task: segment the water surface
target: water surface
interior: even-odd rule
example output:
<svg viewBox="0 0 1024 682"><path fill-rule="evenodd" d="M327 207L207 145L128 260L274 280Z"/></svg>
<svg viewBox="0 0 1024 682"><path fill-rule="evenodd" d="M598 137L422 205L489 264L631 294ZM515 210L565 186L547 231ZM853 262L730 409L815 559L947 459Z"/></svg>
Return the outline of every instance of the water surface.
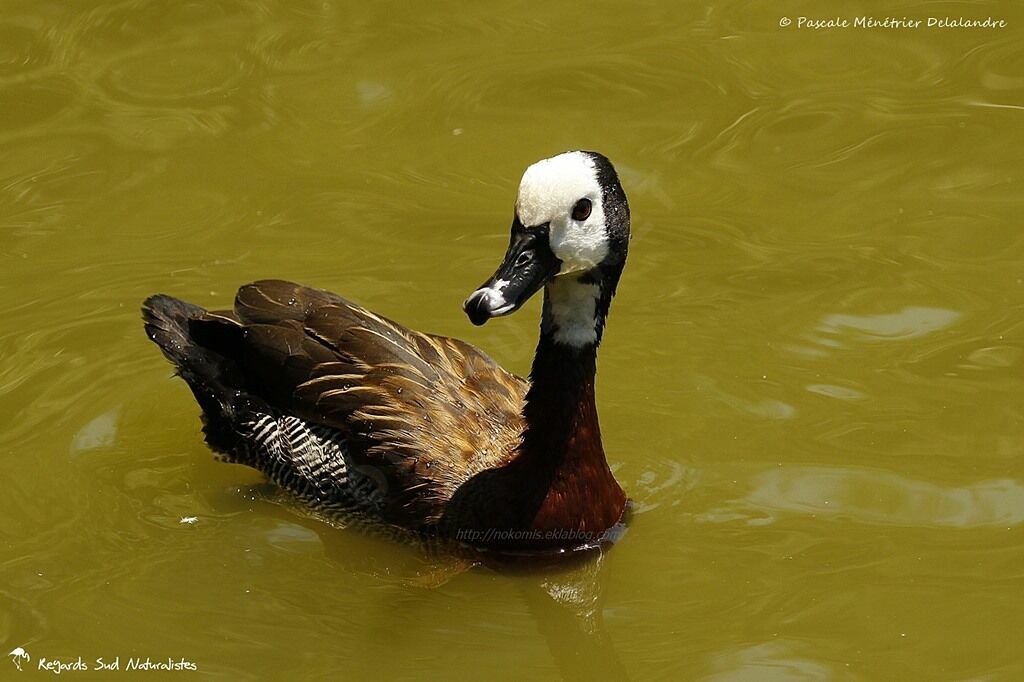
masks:
<svg viewBox="0 0 1024 682"><path fill-rule="evenodd" d="M186 658L205 676L233 679L287 678L833 680L1024 679L1019 633L1024 629L1024 360L1024 10L1010 2L630 4L512 3L176 2L40 3L0 2L0 423L4 489L0 499L0 645L41 658ZM335 290L409 326L467 339L519 374L528 370L537 331L538 303L478 330L467 323L459 303L496 265L505 248L515 186L527 164L571 147L599 149L617 163L633 209L633 242L599 360L598 404L611 465L637 506L628 536L599 560L559 570L501 572L458 565L309 517L249 469L215 463L201 440L193 398L142 332L138 304L158 290L213 307L225 305L240 282L279 276ZM996 17L1005 29L802 30L779 21L814 11L821 16Z"/></svg>

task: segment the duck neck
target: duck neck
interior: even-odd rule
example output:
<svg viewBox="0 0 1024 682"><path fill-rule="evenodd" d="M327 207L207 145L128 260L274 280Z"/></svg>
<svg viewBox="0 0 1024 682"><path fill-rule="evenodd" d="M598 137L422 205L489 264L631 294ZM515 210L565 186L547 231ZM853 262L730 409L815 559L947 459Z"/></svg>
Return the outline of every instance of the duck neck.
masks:
<svg viewBox="0 0 1024 682"><path fill-rule="evenodd" d="M525 398L524 415L526 424L521 449L523 456L543 462L545 468L562 466L568 460L597 455L604 457L597 418L595 395L596 355L597 346L593 344L577 347L556 343L549 334L542 336L535 355L531 373L531 385Z"/></svg>
<svg viewBox="0 0 1024 682"><path fill-rule="evenodd" d="M612 290L584 274L580 277L563 276L546 286L540 339L531 373L531 386L526 395L524 410L525 429L519 454L534 481L547 483L548 492L538 511L533 527L585 529L600 532L619 521L625 502L625 496L608 467L602 444L595 399L596 358Z"/></svg>

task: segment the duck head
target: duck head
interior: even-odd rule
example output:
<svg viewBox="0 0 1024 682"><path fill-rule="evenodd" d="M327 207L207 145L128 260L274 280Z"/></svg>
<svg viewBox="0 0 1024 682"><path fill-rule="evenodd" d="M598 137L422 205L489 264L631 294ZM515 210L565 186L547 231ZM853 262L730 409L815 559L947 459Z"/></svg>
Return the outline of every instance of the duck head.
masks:
<svg viewBox="0 0 1024 682"><path fill-rule="evenodd" d="M543 286L546 290L542 331L559 343L576 346L598 343L605 315L626 258L629 238L629 206L615 170L606 156L590 151L571 151L535 163L526 170L519 186L509 247L498 270L464 301L464 309L473 325L481 325L491 318L509 314L517 310Z"/></svg>

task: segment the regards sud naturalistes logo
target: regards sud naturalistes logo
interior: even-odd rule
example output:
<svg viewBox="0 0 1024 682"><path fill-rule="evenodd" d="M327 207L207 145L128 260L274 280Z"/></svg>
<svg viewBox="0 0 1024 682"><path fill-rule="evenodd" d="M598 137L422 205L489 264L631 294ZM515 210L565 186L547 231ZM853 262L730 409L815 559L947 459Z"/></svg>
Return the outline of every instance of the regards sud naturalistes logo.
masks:
<svg viewBox="0 0 1024 682"><path fill-rule="evenodd" d="M73 658L55 658L39 657L33 666L32 656L22 647L17 647L8 654L17 669L23 671L30 668L50 672L55 674L92 671L198 671L198 664L183 657L176 658L170 657L157 658L132 656L122 660L122 656L102 657L88 660L80 656Z"/></svg>

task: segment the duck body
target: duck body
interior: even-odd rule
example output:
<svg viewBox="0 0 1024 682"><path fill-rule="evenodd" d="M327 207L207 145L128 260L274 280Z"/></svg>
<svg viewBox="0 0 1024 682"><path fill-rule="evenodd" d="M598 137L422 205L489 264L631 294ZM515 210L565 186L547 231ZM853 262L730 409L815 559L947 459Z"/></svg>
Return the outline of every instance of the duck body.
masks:
<svg viewBox="0 0 1024 682"><path fill-rule="evenodd" d="M594 389L597 351L607 310L624 261L629 210L608 159L591 152L572 152L534 164L523 179L506 262L464 304L474 324L513 311L542 286L546 290L541 335L529 381L511 374L478 349L462 341L410 330L335 294L280 280L263 280L240 287L231 310L211 311L166 295L151 296L142 306L146 331L190 387L201 408L206 441L224 460L252 466L317 509L361 514L421 535L442 537L476 547L517 552L560 550L596 544L622 519L627 498L607 465L598 423ZM619 225L600 225L593 234L554 235L554 220L542 220L545 210L564 211L557 196L545 206L528 205L527 177L535 167L563 160L542 170L538 182L561 188L557 175L583 174L583 186L566 190L576 217L583 216L581 192L589 192L604 214L619 212ZM623 241L604 249L593 250L597 232Z"/></svg>

